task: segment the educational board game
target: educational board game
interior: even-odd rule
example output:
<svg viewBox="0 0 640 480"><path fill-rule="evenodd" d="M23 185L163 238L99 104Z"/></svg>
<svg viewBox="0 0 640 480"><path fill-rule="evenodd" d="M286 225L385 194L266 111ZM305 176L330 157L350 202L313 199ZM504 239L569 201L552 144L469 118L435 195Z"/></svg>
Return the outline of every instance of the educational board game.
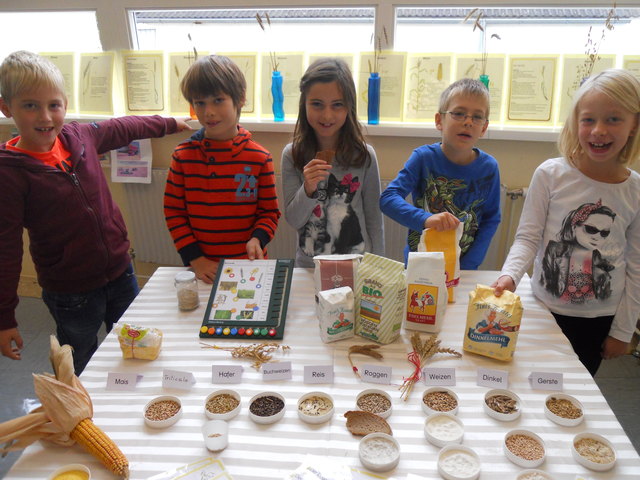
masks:
<svg viewBox="0 0 640 480"><path fill-rule="evenodd" d="M199 335L204 338L261 339L283 339L290 288L294 262L290 259L266 260L245 260L223 259L219 265L217 275L212 289Z"/></svg>

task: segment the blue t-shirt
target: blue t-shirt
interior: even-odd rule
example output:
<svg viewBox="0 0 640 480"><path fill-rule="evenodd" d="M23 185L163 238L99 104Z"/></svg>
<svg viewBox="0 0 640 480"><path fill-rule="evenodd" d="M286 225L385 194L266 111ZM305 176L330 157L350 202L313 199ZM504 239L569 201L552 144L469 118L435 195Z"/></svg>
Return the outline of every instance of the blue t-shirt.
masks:
<svg viewBox="0 0 640 480"><path fill-rule="evenodd" d="M440 143L430 145L424 145L415 149L403 168L382 194L380 200L380 207L383 213L409 229L408 240L405 250L405 263L409 251L415 251L426 219L434 213L449 212L465 222L464 231L460 243L461 250L460 269L476 270L482 262L500 221L500 179L497 161L493 157L478 149L474 149L478 157L468 165L457 165L448 160L442 151ZM412 198L412 204L405 200L410 193Z"/></svg>

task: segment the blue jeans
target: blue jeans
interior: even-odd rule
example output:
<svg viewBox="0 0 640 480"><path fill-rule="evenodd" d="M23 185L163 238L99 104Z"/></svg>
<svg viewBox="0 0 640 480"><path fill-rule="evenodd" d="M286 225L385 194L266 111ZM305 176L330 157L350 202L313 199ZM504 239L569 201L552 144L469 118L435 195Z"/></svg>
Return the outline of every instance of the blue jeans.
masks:
<svg viewBox="0 0 640 480"><path fill-rule="evenodd" d="M42 297L57 325L57 336L61 345L68 344L74 348L73 356L75 373L79 376L98 347L98 333L102 324L105 323L106 331L110 332L114 325L119 319L139 292L137 280L130 264L126 271L119 277L102 287L79 294L60 294L43 290Z"/></svg>

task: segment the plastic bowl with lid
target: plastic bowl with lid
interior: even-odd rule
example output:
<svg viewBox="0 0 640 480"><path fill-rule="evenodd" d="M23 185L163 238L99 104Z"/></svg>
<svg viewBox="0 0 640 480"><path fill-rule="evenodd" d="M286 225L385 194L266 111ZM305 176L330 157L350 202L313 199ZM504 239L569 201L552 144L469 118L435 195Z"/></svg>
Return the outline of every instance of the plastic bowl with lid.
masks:
<svg viewBox="0 0 640 480"><path fill-rule="evenodd" d="M573 456L576 461L587 468L596 471L606 471L611 469L615 464L617 455L613 446L607 439L600 435L590 432L583 432L574 437L571 447Z"/></svg>
<svg viewBox="0 0 640 480"><path fill-rule="evenodd" d="M445 480L474 480L479 477L481 469L481 463L478 454L470 448L462 445L454 444L456 445L448 445L442 448L439 453L437 463L438 471Z"/></svg>
<svg viewBox="0 0 640 480"><path fill-rule="evenodd" d="M423 392L421 405L423 412L429 415L436 413L449 413L455 415L458 411L459 400L457 395L453 390L440 386L436 386L427 389Z"/></svg>
<svg viewBox="0 0 640 480"><path fill-rule="evenodd" d="M379 389L366 389L359 393L356 398L356 405L357 409L375 414L386 419L392 414L392 400L390 395L386 391Z"/></svg>
<svg viewBox="0 0 640 480"><path fill-rule="evenodd" d="M501 389L493 389L486 392L483 401L483 408L486 414L495 419L502 421L511 421L516 419L521 415L522 405L520 398L514 393L509 390Z"/></svg>
<svg viewBox="0 0 640 480"><path fill-rule="evenodd" d="M307 423L314 424L318 424L326 422L331 419L334 413L334 402L332 397L324 392L316 391L302 395L298 401L297 406L298 415L300 419Z"/></svg>
<svg viewBox="0 0 640 480"><path fill-rule="evenodd" d="M182 411L181 402L179 398L175 396L166 395L157 397L148 402L144 408L143 414L146 425L152 428L166 428L176 423L182 415Z"/></svg>
<svg viewBox="0 0 640 480"><path fill-rule="evenodd" d="M241 397L236 391L228 389L221 389L213 392L206 397L204 404L205 413L208 419L213 420L229 420L237 416L241 408Z"/></svg>
<svg viewBox="0 0 640 480"><path fill-rule="evenodd" d="M249 417L255 422L259 424L271 424L276 422L284 416L285 412L285 398L279 393L270 391L266 391L255 395L251 399L249 403Z"/></svg>
<svg viewBox="0 0 640 480"><path fill-rule="evenodd" d="M505 436L503 444L503 449L506 456L511 462L522 467L532 469L537 467L544 463L546 456L546 449L543 440L536 434L530 431L521 429L508 431Z"/></svg>
<svg viewBox="0 0 640 480"><path fill-rule="evenodd" d="M398 465L400 457L400 446L398 441L392 436L385 433L375 432L365 436L360 440L359 447L359 457L362 464L369 469L377 472L390 471Z"/></svg>
<svg viewBox="0 0 640 480"><path fill-rule="evenodd" d="M462 442L464 431L464 426L462 421L453 414L444 412L439 412L428 416L425 422L424 430L427 440L434 445L438 447L443 447L450 444L458 444Z"/></svg>
<svg viewBox="0 0 640 480"><path fill-rule="evenodd" d="M545 416L550 420L557 424L564 426L575 426L581 423L584 418L584 411L581 403L576 399L569 395L561 393L555 393L546 397L545 401L544 410Z"/></svg>
<svg viewBox="0 0 640 480"><path fill-rule="evenodd" d="M517 475L516 480L553 480L551 476L545 472L541 470L535 469L527 469L522 471Z"/></svg>
<svg viewBox="0 0 640 480"><path fill-rule="evenodd" d="M220 451L226 448L228 444L228 432L229 424L223 420L210 420L203 425L202 429L203 439L208 450L215 452Z"/></svg>
<svg viewBox="0 0 640 480"><path fill-rule="evenodd" d="M69 464L56 469L46 480L59 480L63 478L70 480L91 480L91 474L89 469L87 466L80 464Z"/></svg>

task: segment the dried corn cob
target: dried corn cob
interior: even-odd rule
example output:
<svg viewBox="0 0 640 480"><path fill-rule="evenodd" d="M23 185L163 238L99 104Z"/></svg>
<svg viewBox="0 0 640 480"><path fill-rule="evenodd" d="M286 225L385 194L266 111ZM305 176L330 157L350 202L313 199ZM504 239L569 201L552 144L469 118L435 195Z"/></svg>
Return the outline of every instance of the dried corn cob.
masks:
<svg viewBox="0 0 640 480"><path fill-rule="evenodd" d="M70 433L70 437L88 452L98 459L112 472L126 479L129 475L128 465L128 460L114 442L97 426L93 422L90 418L86 418L77 424L75 428Z"/></svg>

